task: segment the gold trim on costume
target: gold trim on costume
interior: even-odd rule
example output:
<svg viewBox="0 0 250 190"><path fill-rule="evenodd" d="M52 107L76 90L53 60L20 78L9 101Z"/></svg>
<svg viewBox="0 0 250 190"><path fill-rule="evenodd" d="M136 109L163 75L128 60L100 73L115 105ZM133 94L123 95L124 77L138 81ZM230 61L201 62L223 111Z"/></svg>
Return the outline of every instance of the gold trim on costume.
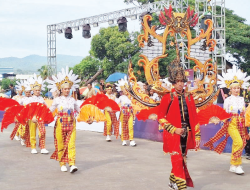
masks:
<svg viewBox="0 0 250 190"><path fill-rule="evenodd" d="M163 118L164 119L159 119L159 122L160 124L167 123L169 122L167 120Z"/></svg>

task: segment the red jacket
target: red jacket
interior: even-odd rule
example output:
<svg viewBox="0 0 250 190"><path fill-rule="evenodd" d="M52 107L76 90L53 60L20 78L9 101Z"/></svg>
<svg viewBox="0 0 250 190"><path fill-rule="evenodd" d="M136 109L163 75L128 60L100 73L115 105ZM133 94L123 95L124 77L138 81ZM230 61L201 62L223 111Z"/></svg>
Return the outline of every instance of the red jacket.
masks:
<svg viewBox="0 0 250 190"><path fill-rule="evenodd" d="M163 97L159 106L159 110L158 117L160 125L164 127L164 125L170 124L177 128L181 128L181 117L180 113L179 102L177 93L174 88L171 93L169 93L164 96ZM196 138L200 138L200 131L198 122L197 118L196 107L193 98L191 94L187 92L183 92L186 94L184 94L186 102L188 109L189 116L189 120L191 131L189 134L187 142L187 149L194 149L196 148L196 144L195 140ZM168 153L172 153L176 152L181 149L180 148L180 135L174 134L171 133L165 130L164 129L163 136L163 148L164 152ZM171 101L172 98L172 103Z"/></svg>

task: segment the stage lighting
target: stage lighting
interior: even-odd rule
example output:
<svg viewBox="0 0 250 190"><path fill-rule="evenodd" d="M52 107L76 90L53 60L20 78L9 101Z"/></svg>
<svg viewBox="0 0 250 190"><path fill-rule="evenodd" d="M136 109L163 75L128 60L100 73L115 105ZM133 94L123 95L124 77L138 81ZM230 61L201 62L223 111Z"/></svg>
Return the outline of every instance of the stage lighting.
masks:
<svg viewBox="0 0 250 190"><path fill-rule="evenodd" d="M96 23L93 23L93 27L98 27L98 22L94 22Z"/></svg>
<svg viewBox="0 0 250 190"><path fill-rule="evenodd" d="M58 29L57 31L59 34L63 33L62 29Z"/></svg>
<svg viewBox="0 0 250 190"><path fill-rule="evenodd" d="M208 15L204 15L201 19L201 23L200 28L204 30L205 33L208 27L209 26L204 23L206 21L204 20L211 19L212 19L212 15L210 14L206 14Z"/></svg>
<svg viewBox="0 0 250 190"><path fill-rule="evenodd" d="M108 23L110 25L114 24L114 20L109 20Z"/></svg>
<svg viewBox="0 0 250 190"><path fill-rule="evenodd" d="M132 15L131 18L131 20L136 20L137 19L137 15Z"/></svg>
<svg viewBox="0 0 250 190"><path fill-rule="evenodd" d="M75 26L77 27L74 27L75 31L78 31L79 30L79 26Z"/></svg>
<svg viewBox="0 0 250 190"><path fill-rule="evenodd" d="M125 32L127 29L127 21L126 17L119 17L117 21L119 28L119 32Z"/></svg>
<svg viewBox="0 0 250 190"><path fill-rule="evenodd" d="M73 38L72 31L71 27L67 27L65 30L65 37L66 39L70 39Z"/></svg>
<svg viewBox="0 0 250 190"><path fill-rule="evenodd" d="M83 27L82 36L85 38L91 38L91 33L90 32L91 28L89 24L84 24Z"/></svg>
<svg viewBox="0 0 250 190"><path fill-rule="evenodd" d="M146 15L151 15L153 14L147 11L145 12L144 12L140 15L139 19L140 19L142 23L143 21L143 17ZM151 26L151 21L148 21L148 24L150 28Z"/></svg>

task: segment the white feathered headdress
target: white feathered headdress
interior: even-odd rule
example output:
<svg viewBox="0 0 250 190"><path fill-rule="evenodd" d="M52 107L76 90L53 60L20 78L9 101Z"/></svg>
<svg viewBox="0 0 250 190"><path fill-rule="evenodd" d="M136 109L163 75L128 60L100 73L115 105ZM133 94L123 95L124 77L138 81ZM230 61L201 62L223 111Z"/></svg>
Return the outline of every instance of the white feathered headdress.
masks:
<svg viewBox="0 0 250 190"><path fill-rule="evenodd" d="M114 84L116 84L116 88L118 92L122 91L126 88L124 87L129 85L128 84L127 76L125 76L125 77L117 81L119 82Z"/></svg>
<svg viewBox="0 0 250 190"><path fill-rule="evenodd" d="M29 78L27 81L31 88L31 90L35 90L33 89L38 88L43 91L45 90L45 85L43 79L42 80L41 76L37 76L35 73L34 76Z"/></svg>
<svg viewBox="0 0 250 190"><path fill-rule="evenodd" d="M63 85L68 84L70 88L74 91L77 89L75 88L79 88L79 85L80 79L78 79L78 75L73 74L73 70L70 70L69 72L69 68L67 65L66 69L62 68L62 71L57 74L57 76L54 76L53 74L52 79L54 80L51 80L47 79L47 82L51 84L47 86L52 90L49 91L53 92L57 90L61 90Z"/></svg>
<svg viewBox="0 0 250 190"><path fill-rule="evenodd" d="M227 72L227 73L222 72L222 76L218 75L219 82L218 80L217 83L218 84L220 88L230 88L230 85L234 83L239 83L240 88L246 89L249 85L250 84L246 81L250 80L250 76L246 77L247 73L245 72L244 74L239 68L238 71L235 65L233 65L232 69L228 69Z"/></svg>
<svg viewBox="0 0 250 190"><path fill-rule="evenodd" d="M20 82L18 81L16 81L17 85L15 85L17 91L25 91L25 88L26 84L24 80L20 80Z"/></svg>

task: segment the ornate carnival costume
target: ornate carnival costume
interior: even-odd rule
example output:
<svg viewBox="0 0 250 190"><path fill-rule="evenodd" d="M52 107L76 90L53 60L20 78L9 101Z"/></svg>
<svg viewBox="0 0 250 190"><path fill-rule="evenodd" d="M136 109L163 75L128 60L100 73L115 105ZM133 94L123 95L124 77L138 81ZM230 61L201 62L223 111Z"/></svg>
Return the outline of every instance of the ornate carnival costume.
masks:
<svg viewBox="0 0 250 190"><path fill-rule="evenodd" d="M198 147L196 141L200 142L200 133L199 126L196 115L196 107L192 95L184 90L183 91L184 84L187 80L184 73L184 70L181 65L178 57L168 66L169 77L169 81L174 85L172 86L178 85L180 81L183 85L182 89L178 91L174 89L163 97L160 104L158 118L160 126L159 127L160 129L164 128L163 135L163 149L165 153L169 153L171 155L172 169L170 177L170 188L179 190L186 189L188 185L189 187L193 187L193 183L191 178L189 175L186 164L186 159L187 151L191 149L197 149ZM182 129L184 133L180 134L176 134L177 128L178 130Z"/></svg>
<svg viewBox="0 0 250 190"><path fill-rule="evenodd" d="M12 140L13 138L14 136L14 139L19 141L20 140L21 140L21 144L24 145L25 145L24 142L25 126L21 125L17 120L15 123L15 126L19 125L18 129L16 131L16 127L14 127L13 131L10 137ZM25 96L22 96L23 91L25 91L25 83L22 79L19 83L19 81L15 82L18 84L14 87L16 87L16 91L19 93L12 98L12 99L16 100L20 105L21 99Z"/></svg>
<svg viewBox="0 0 250 190"><path fill-rule="evenodd" d="M242 161L241 159L242 153L246 144L247 133L247 129L245 126L245 117L244 119L245 105L244 98L237 95L232 95L225 99L224 104L224 108L226 112L231 114L231 119L227 120L222 127L216 134L213 138L211 138L207 143L203 144L211 149L214 149L213 144L225 135L226 137L214 150L220 154L223 151L226 145L228 137L231 136L232 140L233 140L232 149L231 162L231 166L229 171L238 174L243 174L244 172L241 167ZM246 82L250 79L250 77L246 77L246 73L244 73L240 70L237 71L235 64L232 69L228 69L228 73L222 73L222 76L217 75L219 80L218 83L220 88L228 88L232 91L232 88L241 88L245 89L250 84Z"/></svg>
<svg viewBox="0 0 250 190"><path fill-rule="evenodd" d="M104 123L104 131L103 135L106 136L106 141L109 142L111 141L111 137L110 137L113 131L114 131L114 135L118 138L119 132L119 121L117 121L116 112L115 110L111 110L105 109L104 112L106 119L106 121ZM110 99L115 101L115 97L116 98L114 94L112 94L112 86L110 85L109 84L106 88L107 93L105 95Z"/></svg>
<svg viewBox="0 0 250 190"><path fill-rule="evenodd" d="M31 88L29 84L28 85L28 81L25 81L22 83L19 84L17 81L18 86L19 85L18 89L19 87L20 89L20 84L23 86L21 86L25 93L25 97L24 95L21 99L19 99L18 103L21 105L25 106L26 105L30 102L31 92ZM27 136L27 132L25 132L29 130L28 124L29 126L29 122L25 125L20 124L17 120L15 123L15 125L18 125L19 123L19 126L17 130L17 134L21 135L20 136L20 141L22 146L24 146L26 145L25 140ZM11 138L13 138L15 132L14 132L16 127L15 127L11 135ZM29 146L30 143L28 143ZM29 142L29 138L28 141Z"/></svg>
<svg viewBox="0 0 250 190"><path fill-rule="evenodd" d="M79 112L80 110L79 105L78 107L76 100L72 97L62 95L56 98L55 98L50 109L52 113L57 107L58 110L55 127L54 134L55 139L54 140L55 146L55 150L50 159L54 159L60 162L61 171L67 172L66 163L68 163L70 167L70 172L72 173L78 170L75 164L75 156L76 152L75 150L76 128L76 123L74 115L74 111ZM58 73L57 77L52 75L53 80L46 80L52 85L48 85L48 88L51 88L51 93L57 90L61 91L66 88L72 89L72 91L79 87L78 83L80 82L80 79L77 80L78 76L73 74L73 70L69 71L67 66L65 71L63 68L61 73Z"/></svg>
<svg viewBox="0 0 250 190"><path fill-rule="evenodd" d="M120 105L121 110L120 112L121 130L121 135L122 145L124 146L128 145L126 144L126 140L130 140L130 146L136 146L136 144L134 140L133 139L134 135L133 122L134 118L132 104L131 100L128 97L124 88L125 85L128 85L128 82L126 76L125 78L118 81L117 88L118 92L122 92L123 94L118 98L116 102Z"/></svg>
<svg viewBox="0 0 250 190"><path fill-rule="evenodd" d="M38 127L39 135L39 146L41 149L41 153L44 154L48 154L49 152L45 147L46 131L45 126L43 121L39 121L35 118L31 119L33 120L29 120L29 128L28 132L26 129L27 134L26 137L26 146L30 146L32 150L31 151L32 154L37 154L36 145L36 130ZM23 104L24 106L31 103L40 103L46 105L46 104L43 97L40 95L41 91L45 91L45 87L43 79L35 74L34 75L34 76L28 79L27 83L30 85L32 92L33 90L34 95L26 99L23 99Z"/></svg>

